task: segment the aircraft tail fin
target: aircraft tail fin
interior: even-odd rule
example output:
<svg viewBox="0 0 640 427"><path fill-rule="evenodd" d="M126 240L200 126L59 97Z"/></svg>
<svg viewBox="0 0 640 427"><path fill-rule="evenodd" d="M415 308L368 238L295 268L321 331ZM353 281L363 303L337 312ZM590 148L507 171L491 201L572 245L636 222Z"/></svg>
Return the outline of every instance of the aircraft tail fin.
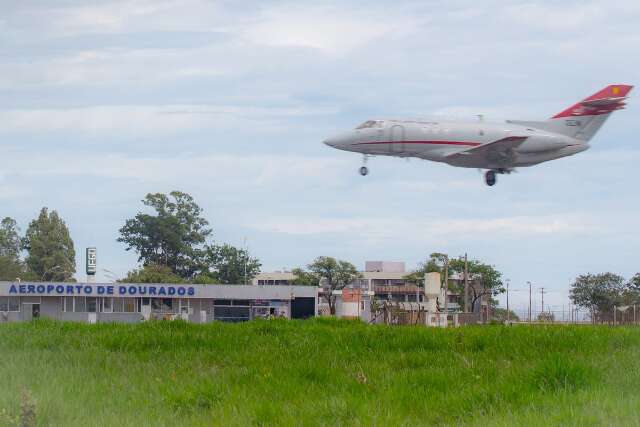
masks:
<svg viewBox="0 0 640 427"><path fill-rule="evenodd" d="M540 129L569 136L586 142L590 140L613 112L624 108L628 93L632 90L633 86L629 85L610 85L555 115L548 120L543 122L521 121L508 121L511 123Z"/></svg>

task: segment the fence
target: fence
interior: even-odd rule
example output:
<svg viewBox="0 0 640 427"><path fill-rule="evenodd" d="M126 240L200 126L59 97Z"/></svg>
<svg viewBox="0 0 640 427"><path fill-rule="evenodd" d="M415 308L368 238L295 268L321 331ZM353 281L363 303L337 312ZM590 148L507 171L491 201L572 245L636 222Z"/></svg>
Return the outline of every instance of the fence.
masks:
<svg viewBox="0 0 640 427"><path fill-rule="evenodd" d="M511 310L517 316L508 320L515 323L547 323L570 324L591 324L614 325L640 325L640 305L630 305L628 306L618 306L606 311L594 311L572 307L570 309L537 311L533 310L531 314L526 310ZM496 319L492 316L493 320L507 320L505 319Z"/></svg>
<svg viewBox="0 0 640 427"><path fill-rule="evenodd" d="M450 313L446 315L440 312L436 313L427 311L425 304L421 303L391 302L387 301L377 306L372 312L371 323L376 323L394 325L402 325L455 326L477 324L482 324L487 322L487 318L486 313Z"/></svg>
<svg viewBox="0 0 640 427"><path fill-rule="evenodd" d="M434 313L426 311L424 304L420 303L407 303L385 302L373 309L370 322L394 325L404 325L455 326L485 324L492 322L498 322L544 324L574 324L587 325L591 324L612 325L640 325L640 305L620 306L610 310L593 313L587 310L573 307L561 310L547 310L543 311L513 310L509 312L501 307L494 308L475 313L451 313L445 318L444 313Z"/></svg>

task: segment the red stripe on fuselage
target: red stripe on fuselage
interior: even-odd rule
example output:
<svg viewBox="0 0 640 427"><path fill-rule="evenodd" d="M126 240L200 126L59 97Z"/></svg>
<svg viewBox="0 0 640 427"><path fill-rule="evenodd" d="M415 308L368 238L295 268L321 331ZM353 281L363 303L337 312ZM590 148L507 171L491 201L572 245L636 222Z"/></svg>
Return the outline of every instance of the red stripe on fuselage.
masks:
<svg viewBox="0 0 640 427"><path fill-rule="evenodd" d="M482 145L482 143L473 142L455 141L384 141L382 142L377 141L373 142L368 142L354 143L351 145L368 145L391 144L416 144L439 145L450 145L465 146L469 146L473 147Z"/></svg>

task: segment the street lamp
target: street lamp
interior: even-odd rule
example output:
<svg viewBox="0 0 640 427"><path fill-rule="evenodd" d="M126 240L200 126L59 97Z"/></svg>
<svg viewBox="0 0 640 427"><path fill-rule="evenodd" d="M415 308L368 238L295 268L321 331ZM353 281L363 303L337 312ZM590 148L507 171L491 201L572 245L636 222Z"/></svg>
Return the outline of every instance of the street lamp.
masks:
<svg viewBox="0 0 640 427"><path fill-rule="evenodd" d="M111 271L103 268L102 271L108 274L106 276L115 281L119 281L120 279L120 277L118 275Z"/></svg>
<svg viewBox="0 0 640 427"><path fill-rule="evenodd" d="M531 308L532 310L531 303L531 288L532 286L530 281L526 281L529 286L529 317L529 322L530 324L532 319L532 315Z"/></svg>

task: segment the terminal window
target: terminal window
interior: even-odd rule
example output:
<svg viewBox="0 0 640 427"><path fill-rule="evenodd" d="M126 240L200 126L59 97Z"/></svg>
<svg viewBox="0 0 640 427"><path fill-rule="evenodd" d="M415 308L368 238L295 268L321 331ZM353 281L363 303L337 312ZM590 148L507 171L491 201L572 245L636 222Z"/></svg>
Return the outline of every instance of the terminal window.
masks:
<svg viewBox="0 0 640 427"><path fill-rule="evenodd" d="M20 305L19 302L19 297L0 297L0 312L19 312Z"/></svg>
<svg viewBox="0 0 640 427"><path fill-rule="evenodd" d="M105 298L89 297L62 297L62 308L64 312L98 312L98 311L106 313L134 313L139 311L136 298L113 298L109 297Z"/></svg>

